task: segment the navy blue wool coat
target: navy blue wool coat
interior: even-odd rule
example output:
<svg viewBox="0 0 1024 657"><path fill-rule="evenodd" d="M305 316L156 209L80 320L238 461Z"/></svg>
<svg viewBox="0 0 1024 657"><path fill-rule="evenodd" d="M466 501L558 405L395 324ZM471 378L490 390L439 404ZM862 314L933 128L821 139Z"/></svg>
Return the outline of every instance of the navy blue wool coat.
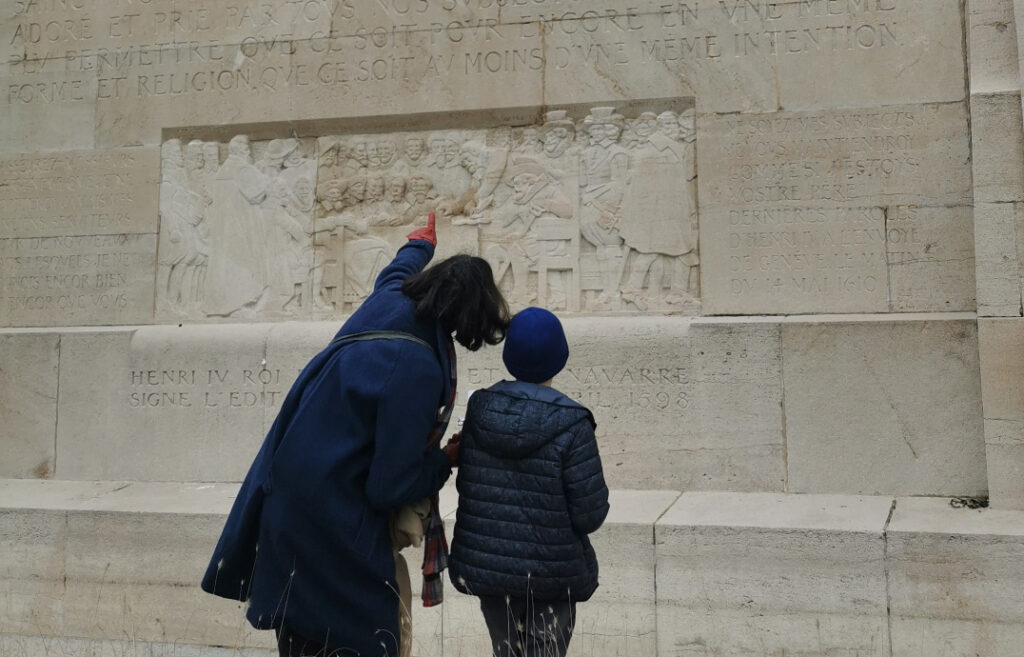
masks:
<svg viewBox="0 0 1024 657"><path fill-rule="evenodd" d="M471 395L463 428L457 482L459 501L448 572L456 589L477 596L531 596L536 600L562 600L583 601L589 599L598 585L598 562L587 535L599 529L609 510L607 490L594 433L595 422L589 410L552 388L531 383L503 381Z"/></svg>
<svg viewBox="0 0 1024 657"><path fill-rule="evenodd" d="M307 365L292 387L241 488L203 581L205 591L248 602L247 619L258 629L280 628L283 623L300 635L348 655L397 655L398 597L388 525L390 511L437 492L452 473L447 457L438 447L426 448L426 438L435 424L439 405L447 400L450 388L446 337L438 324L416 320L413 302L399 291L405 278L423 268L433 255L433 246L419 239L407 243L380 275L370 296L342 327L338 336L373 330L402 331L416 336L433 346L433 350L406 339L332 343ZM257 503L260 491L265 495L261 509ZM250 517L255 506L258 524Z"/></svg>

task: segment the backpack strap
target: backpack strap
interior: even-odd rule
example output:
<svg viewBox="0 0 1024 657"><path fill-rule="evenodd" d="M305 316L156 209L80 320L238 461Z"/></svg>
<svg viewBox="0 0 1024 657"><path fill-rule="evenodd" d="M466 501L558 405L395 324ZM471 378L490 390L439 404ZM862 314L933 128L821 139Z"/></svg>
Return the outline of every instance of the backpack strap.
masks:
<svg viewBox="0 0 1024 657"><path fill-rule="evenodd" d="M372 330L339 336L332 340L331 345L335 343L380 340L403 340L419 344L427 348L433 353L434 349L430 344L418 337L408 333L398 331L382 330Z"/></svg>

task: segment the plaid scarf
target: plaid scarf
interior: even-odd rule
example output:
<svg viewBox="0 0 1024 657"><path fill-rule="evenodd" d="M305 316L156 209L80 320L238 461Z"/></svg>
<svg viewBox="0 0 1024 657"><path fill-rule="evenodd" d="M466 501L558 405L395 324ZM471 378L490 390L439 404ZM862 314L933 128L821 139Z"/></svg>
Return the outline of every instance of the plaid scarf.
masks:
<svg viewBox="0 0 1024 657"><path fill-rule="evenodd" d="M438 495L434 494L431 499L430 511L424 536L423 585L421 595L423 607L435 606L443 602L443 580L441 574L448 564L449 551L439 507ZM456 353L453 339L449 336L447 341L450 369L449 373L451 390L448 403L439 409L437 421L428 436L428 445L439 445L448 425L456 401L457 378Z"/></svg>

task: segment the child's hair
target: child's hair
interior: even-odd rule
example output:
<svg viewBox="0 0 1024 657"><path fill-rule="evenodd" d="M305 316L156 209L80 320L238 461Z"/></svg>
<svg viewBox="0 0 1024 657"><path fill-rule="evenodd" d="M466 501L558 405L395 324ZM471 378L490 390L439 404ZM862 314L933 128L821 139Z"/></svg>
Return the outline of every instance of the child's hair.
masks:
<svg viewBox="0 0 1024 657"><path fill-rule="evenodd" d="M482 258L461 254L446 259L406 279L401 291L415 302L417 317L424 320L438 320L447 332L454 332L456 341L471 351L478 350L484 343L495 345L504 340L509 320L507 303L495 283L490 265Z"/></svg>
<svg viewBox="0 0 1024 657"><path fill-rule="evenodd" d="M550 380L562 370L567 361L569 353L568 345L561 323L553 313L538 307L528 307L515 315L509 324L503 354L503 360L508 370L516 379L532 383L543 383Z"/></svg>

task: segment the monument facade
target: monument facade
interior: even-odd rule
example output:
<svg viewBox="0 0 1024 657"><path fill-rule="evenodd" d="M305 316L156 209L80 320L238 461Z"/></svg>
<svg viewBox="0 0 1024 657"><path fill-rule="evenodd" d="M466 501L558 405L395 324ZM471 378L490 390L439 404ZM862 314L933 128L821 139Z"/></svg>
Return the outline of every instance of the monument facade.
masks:
<svg viewBox="0 0 1024 657"><path fill-rule="evenodd" d="M989 605L970 590L1008 600L1004 582L1024 579L996 557L1022 554L1024 491L1024 132L1021 103L1024 6L1019 0L372 0L123 0L8 0L0 10L0 459L0 549L7 619L0 619L0 654L46 654L49 639L82 656L143 644L152 656L186 645L212 657L223 645L266 655L266 642L237 626L237 611L203 601L188 587L229 499L297 373L369 294L376 275L430 211L438 215L438 258L464 252L486 258L513 310L540 304L563 317L571 358L554 385L593 409L605 468L621 510L595 541L609 553L609 580L577 634L590 654L728 655L1015 656L1024 637L1022 604ZM418 624L420 655L469 655L480 646L467 601L456 598ZM103 567L105 540L126 555L140 538L167 535L189 542L188 557L166 566L151 542L143 566ZM459 383L468 391L507 378L497 348L459 355ZM989 514L947 516L953 497L990 500Z"/></svg>

